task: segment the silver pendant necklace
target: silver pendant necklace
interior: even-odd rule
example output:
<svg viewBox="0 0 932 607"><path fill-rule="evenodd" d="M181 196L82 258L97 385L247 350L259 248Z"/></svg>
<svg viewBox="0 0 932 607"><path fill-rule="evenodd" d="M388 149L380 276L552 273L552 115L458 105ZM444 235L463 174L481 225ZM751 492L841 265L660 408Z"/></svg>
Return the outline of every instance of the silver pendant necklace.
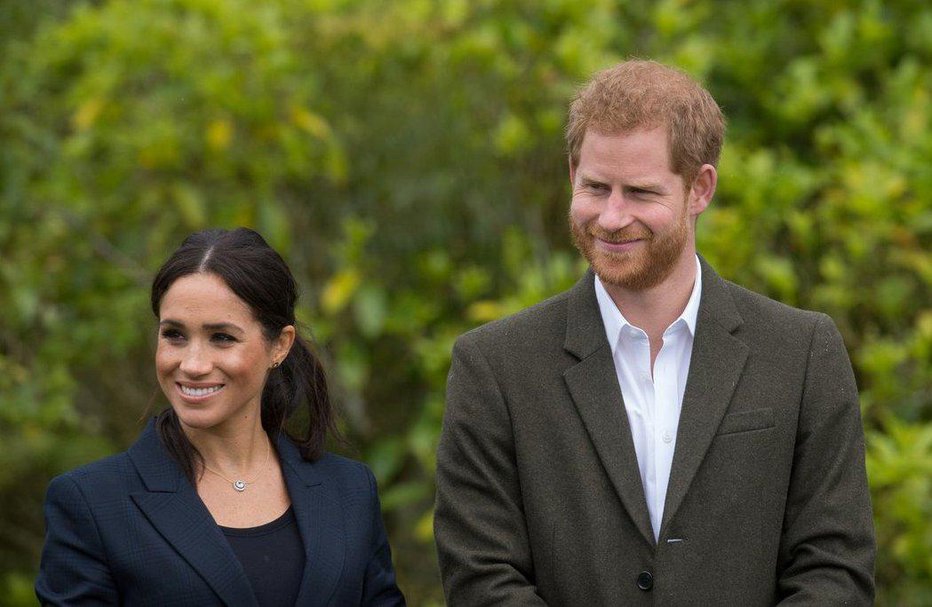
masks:
<svg viewBox="0 0 932 607"><path fill-rule="evenodd" d="M231 484L234 490L240 493L244 492L248 486L254 483L266 469L270 457L271 449L271 445L268 443L266 457L262 466L254 477L250 480L236 479L231 479L218 471L210 467L204 461L203 465L206 470L218 476Z"/></svg>

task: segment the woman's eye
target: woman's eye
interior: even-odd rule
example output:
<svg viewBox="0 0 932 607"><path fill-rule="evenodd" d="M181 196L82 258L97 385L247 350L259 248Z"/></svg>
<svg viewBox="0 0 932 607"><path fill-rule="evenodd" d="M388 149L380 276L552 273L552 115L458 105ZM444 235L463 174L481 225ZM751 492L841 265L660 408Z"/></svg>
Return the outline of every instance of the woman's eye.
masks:
<svg viewBox="0 0 932 607"><path fill-rule="evenodd" d="M163 329L161 332L161 337L167 340L173 341L178 340L183 338L181 332L176 329Z"/></svg>
<svg viewBox="0 0 932 607"><path fill-rule="evenodd" d="M233 343L237 341L234 337L228 334L224 333L217 333L212 336L214 341L224 344L229 343Z"/></svg>

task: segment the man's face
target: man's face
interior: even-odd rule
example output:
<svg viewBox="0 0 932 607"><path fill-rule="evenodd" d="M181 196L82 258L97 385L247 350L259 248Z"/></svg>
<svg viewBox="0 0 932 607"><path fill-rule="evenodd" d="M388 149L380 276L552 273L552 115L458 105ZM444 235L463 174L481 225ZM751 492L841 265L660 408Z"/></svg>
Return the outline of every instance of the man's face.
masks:
<svg viewBox="0 0 932 607"><path fill-rule="evenodd" d="M578 166L569 170L573 191L570 212L570 220L574 242L603 282L628 290L641 291L654 287L664 281L679 264L691 263L695 251L694 230L694 214L690 212L689 196L682 177L672 172L666 129L662 127L616 135L604 135L590 131L585 136L580 150Z"/></svg>

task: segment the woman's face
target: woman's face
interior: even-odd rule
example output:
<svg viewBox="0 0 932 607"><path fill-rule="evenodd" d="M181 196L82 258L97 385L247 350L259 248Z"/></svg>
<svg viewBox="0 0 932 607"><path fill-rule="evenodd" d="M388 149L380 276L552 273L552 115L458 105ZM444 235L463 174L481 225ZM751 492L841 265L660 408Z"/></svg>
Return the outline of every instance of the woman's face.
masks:
<svg viewBox="0 0 932 607"><path fill-rule="evenodd" d="M186 431L218 431L222 433L261 424L260 409L262 392L270 367L285 357L293 340L294 328L289 326L271 343L264 337L261 324L256 320L249 306L229 289L223 280L214 274L199 273L185 276L176 280L163 296L159 311L159 336L156 354L156 369L160 385Z"/></svg>

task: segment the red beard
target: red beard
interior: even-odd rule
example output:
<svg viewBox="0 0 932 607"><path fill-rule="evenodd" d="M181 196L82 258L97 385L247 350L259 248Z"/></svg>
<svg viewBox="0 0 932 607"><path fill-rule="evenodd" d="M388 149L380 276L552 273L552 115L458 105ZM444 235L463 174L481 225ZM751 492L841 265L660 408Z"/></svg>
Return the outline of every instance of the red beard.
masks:
<svg viewBox="0 0 932 607"><path fill-rule="evenodd" d="M571 231L575 246L586 258L595 272L604 283L633 291L642 291L657 286L671 274L688 241L688 221L685 211L667 233L658 235L641 224L634 224L614 232L607 232L597 227L593 221L586 225L579 225L570 218ZM641 238L644 243L632 252L611 252L599 249L596 245L596 239L611 243L617 243Z"/></svg>

